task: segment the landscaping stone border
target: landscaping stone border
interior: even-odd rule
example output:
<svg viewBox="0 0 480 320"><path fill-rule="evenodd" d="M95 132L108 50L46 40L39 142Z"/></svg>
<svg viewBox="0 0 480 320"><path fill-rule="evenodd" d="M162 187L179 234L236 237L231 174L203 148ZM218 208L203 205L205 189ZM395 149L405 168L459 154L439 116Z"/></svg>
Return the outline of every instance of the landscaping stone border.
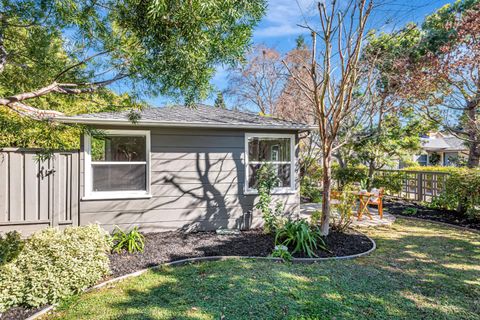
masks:
<svg viewBox="0 0 480 320"><path fill-rule="evenodd" d="M285 262L282 258L268 257L244 256L212 256L208 257L202 257L188 258L160 264L112 279L103 282L86 289L84 292L85 293L105 287L111 284L116 283L131 278L140 276L150 270L160 268L166 266L179 266L188 264L212 261L219 261L236 259L265 260L275 262ZM336 257L312 258L293 258L291 262L294 263L310 264L325 261L353 259L368 255L376 249L376 243L373 239L362 233L364 235L372 242L372 248L362 253L352 255ZM57 305L49 305L26 319L27 320L35 320L53 310Z"/></svg>

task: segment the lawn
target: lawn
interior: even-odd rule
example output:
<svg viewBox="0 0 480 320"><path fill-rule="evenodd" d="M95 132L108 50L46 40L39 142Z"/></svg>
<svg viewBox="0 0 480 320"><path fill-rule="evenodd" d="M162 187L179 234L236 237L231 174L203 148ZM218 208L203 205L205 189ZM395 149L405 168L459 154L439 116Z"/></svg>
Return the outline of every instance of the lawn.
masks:
<svg viewBox="0 0 480 320"><path fill-rule="evenodd" d="M153 270L143 275L98 291L88 293L64 303L51 319L287 319L476 319L480 319L480 235L431 223L399 219L393 227L366 231L376 240L378 249L370 256L354 260L324 262L310 265L274 263L259 261L236 260L206 263Z"/></svg>

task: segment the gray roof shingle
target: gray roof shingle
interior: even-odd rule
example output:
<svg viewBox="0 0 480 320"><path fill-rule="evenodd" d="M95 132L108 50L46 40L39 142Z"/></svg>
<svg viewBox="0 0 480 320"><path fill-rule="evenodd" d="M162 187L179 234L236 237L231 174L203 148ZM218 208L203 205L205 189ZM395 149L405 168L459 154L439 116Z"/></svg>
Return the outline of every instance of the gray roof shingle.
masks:
<svg viewBox="0 0 480 320"><path fill-rule="evenodd" d="M138 112L140 117L137 125L170 126L204 127L243 128L275 129L284 130L310 130L310 125L269 117L265 117L254 113L222 109L199 104L194 107L187 107L178 105L155 108L147 108ZM55 117L58 121L66 123L101 124L129 124L133 125L128 116L131 111L121 111L117 112L107 112Z"/></svg>

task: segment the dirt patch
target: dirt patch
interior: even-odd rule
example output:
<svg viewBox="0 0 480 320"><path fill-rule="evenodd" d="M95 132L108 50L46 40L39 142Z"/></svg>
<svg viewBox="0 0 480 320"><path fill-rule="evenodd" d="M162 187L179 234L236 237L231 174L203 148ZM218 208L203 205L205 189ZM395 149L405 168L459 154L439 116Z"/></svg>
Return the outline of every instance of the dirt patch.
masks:
<svg viewBox="0 0 480 320"><path fill-rule="evenodd" d="M270 255L274 247L274 235L264 235L262 230L251 230L241 232L240 234L220 235L213 232L202 232L185 234L181 232L150 233L145 235L146 240L144 253L130 254L126 253L110 255L112 277L117 277L166 262L195 257L216 256L255 256L264 257ZM365 252L372 248L372 243L367 237L350 229L347 233L333 232L324 240L330 252L317 250L316 254L320 257L345 256ZM306 257L302 254L296 254L295 257Z"/></svg>
<svg viewBox="0 0 480 320"><path fill-rule="evenodd" d="M474 219L460 214L455 211L439 209L434 209L423 206L421 204L405 200L389 199L384 202L384 206L388 211L390 213L395 215L412 217L437 221L470 228L480 230L480 219ZM416 212L404 210L409 208L416 209Z"/></svg>

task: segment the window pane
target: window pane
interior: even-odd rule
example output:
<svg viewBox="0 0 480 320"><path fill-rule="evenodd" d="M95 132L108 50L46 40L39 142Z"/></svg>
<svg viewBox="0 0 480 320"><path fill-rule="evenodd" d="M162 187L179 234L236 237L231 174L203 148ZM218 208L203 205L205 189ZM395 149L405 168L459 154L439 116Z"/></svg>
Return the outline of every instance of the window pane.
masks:
<svg viewBox="0 0 480 320"><path fill-rule="evenodd" d="M93 191L125 191L130 190L139 191L146 190L146 165L142 164L136 164L132 165L128 164L116 164L112 165L92 164L93 176Z"/></svg>
<svg viewBox="0 0 480 320"><path fill-rule="evenodd" d="M105 137L92 137L92 161L146 161L146 136L107 136Z"/></svg>
<svg viewBox="0 0 480 320"><path fill-rule="evenodd" d="M290 138L262 138L250 137L249 140L249 161L291 161L290 148Z"/></svg>
<svg viewBox="0 0 480 320"><path fill-rule="evenodd" d="M290 184L291 180L290 174L291 174L291 164L278 164L273 166L277 168L277 175L280 181L278 187L284 188L288 188L292 185ZM261 164L249 164L249 176L248 187L251 189L256 189L257 185L256 177L257 171L261 166Z"/></svg>

